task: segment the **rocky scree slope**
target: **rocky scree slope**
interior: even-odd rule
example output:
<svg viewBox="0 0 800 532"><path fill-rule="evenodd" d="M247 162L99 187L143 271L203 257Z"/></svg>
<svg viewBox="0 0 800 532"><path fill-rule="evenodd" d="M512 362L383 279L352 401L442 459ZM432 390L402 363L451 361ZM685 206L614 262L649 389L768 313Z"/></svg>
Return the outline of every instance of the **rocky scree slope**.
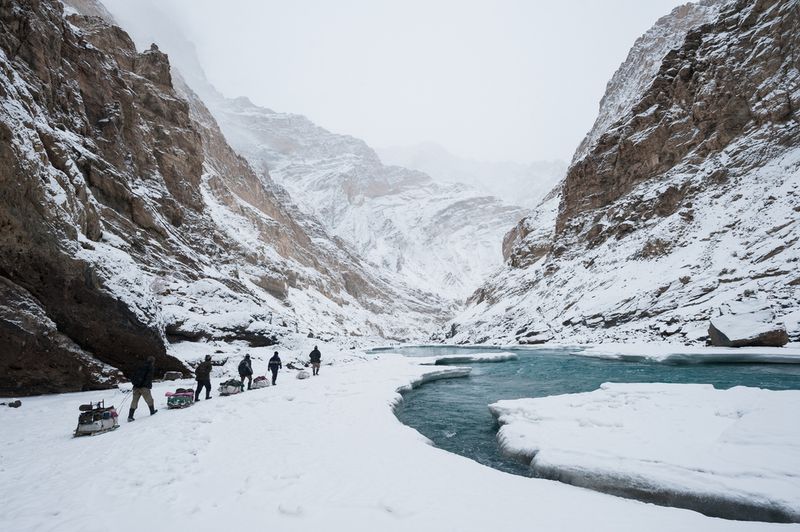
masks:
<svg viewBox="0 0 800 532"><path fill-rule="evenodd" d="M214 121L198 101L188 102L174 90L168 59L156 46L139 54L125 32L100 18L72 14L65 18L61 3L51 0L17 0L0 2L0 321L0 395L14 395L104 387L132 371L147 355L156 355L158 370L186 371L185 362L168 355L168 339L221 338L265 345L279 341L281 333L309 328L345 330L353 334L411 335L429 320L430 300L397 290L365 270L349 249L306 220L294 219L291 204L271 188L268 176L258 175L227 146ZM393 316L400 311L410 318L401 323Z"/></svg>
<svg viewBox="0 0 800 532"><path fill-rule="evenodd" d="M706 340L709 319L719 315L747 315L785 325L794 341L800 339L800 251L800 3L796 0L761 0L756 2L730 1L718 6L719 14L712 21L690 29L681 43L661 57L657 72L635 103L591 142L588 152L573 163L560 189L532 215L524 219L507 236L504 246L507 265L471 297L469 308L451 324L443 335L455 342L512 341L532 343L552 339L567 341L625 340L647 338L694 342ZM642 84L626 64L611 91L634 92ZM607 94L603 101L617 101L622 97Z"/></svg>

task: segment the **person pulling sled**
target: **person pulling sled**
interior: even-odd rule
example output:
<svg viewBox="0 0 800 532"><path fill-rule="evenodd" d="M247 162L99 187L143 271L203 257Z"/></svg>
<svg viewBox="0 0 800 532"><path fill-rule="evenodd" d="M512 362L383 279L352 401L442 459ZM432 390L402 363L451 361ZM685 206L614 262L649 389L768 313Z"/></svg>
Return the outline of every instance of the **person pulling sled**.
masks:
<svg viewBox="0 0 800 532"><path fill-rule="evenodd" d="M274 354L269 361L268 365L268 369L272 372L272 385L276 385L278 370L282 368L282 363L277 351L275 351Z"/></svg>
<svg viewBox="0 0 800 532"><path fill-rule="evenodd" d="M199 364L195 371L197 386L195 393L195 402L199 401L202 389L205 388L206 392L205 400L211 399L211 390L210 375L212 368L211 359L211 355L206 355L204 361Z"/></svg>
<svg viewBox="0 0 800 532"><path fill-rule="evenodd" d="M249 355L245 355L244 359L240 363L238 367L238 371L243 385L246 378L247 380L247 390L250 390L252 385L252 374L253 376L252 363Z"/></svg>
<svg viewBox="0 0 800 532"><path fill-rule="evenodd" d="M131 380L133 387L133 393L132 402L129 411L128 422L134 421L134 413L138 405L140 397L143 397L150 410L150 415L154 415L157 411L154 406L154 403L151 392L154 375L154 368L155 358L149 355L144 365L138 369Z"/></svg>
<svg viewBox="0 0 800 532"><path fill-rule="evenodd" d="M321 354L316 345L310 354L310 361L312 368L312 373L314 376L319 375L319 371L321 363Z"/></svg>

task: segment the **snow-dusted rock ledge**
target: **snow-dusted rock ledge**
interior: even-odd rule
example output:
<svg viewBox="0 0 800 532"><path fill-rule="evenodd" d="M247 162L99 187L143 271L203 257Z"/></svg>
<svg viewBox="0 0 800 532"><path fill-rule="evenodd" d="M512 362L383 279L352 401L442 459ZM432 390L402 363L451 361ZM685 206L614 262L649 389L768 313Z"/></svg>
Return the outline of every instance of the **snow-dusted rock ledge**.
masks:
<svg viewBox="0 0 800 532"><path fill-rule="evenodd" d="M540 398L498 401L488 407L502 425L498 434L499 442L505 453L530 461L534 475L604 492L666 505L693 509L709 515L734 519L800 523L800 425L796 422L800 408L800 391L774 391L742 387L719 391L710 385L684 384L605 384L594 392Z"/></svg>
<svg viewBox="0 0 800 532"><path fill-rule="evenodd" d="M649 361L669 363L757 363L800 364L800 347L795 344L790 344L786 347L740 347L734 348L695 346L661 343L624 344L618 343L607 343L581 348L572 349L570 354L602 358L630 361Z"/></svg>
<svg viewBox="0 0 800 532"><path fill-rule="evenodd" d="M518 359L518 355L514 353L496 352L491 353L476 354L462 355L449 355L436 357L432 364L439 366L444 365L475 363L495 363Z"/></svg>
<svg viewBox="0 0 800 532"><path fill-rule="evenodd" d="M437 380L455 378L467 377L471 372L471 368L467 367L454 367L452 368L440 369L428 371L416 378L412 379L409 383L402 386L397 389L397 393L404 393L425 383Z"/></svg>

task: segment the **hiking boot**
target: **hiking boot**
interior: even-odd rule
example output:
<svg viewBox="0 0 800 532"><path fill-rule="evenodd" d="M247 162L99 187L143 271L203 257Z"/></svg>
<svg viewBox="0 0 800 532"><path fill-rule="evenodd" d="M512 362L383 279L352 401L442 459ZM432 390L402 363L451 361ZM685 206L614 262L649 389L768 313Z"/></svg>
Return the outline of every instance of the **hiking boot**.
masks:
<svg viewBox="0 0 800 532"><path fill-rule="evenodd" d="M134 409L130 409L129 411L129 415L127 421L130 422L135 421L134 416Z"/></svg>
<svg viewBox="0 0 800 532"><path fill-rule="evenodd" d="M159 411L152 406L149 407L150 411L150 415L153 415Z"/></svg>
<svg viewBox="0 0 800 532"><path fill-rule="evenodd" d="M213 397L209 395L204 399L209 400Z"/></svg>

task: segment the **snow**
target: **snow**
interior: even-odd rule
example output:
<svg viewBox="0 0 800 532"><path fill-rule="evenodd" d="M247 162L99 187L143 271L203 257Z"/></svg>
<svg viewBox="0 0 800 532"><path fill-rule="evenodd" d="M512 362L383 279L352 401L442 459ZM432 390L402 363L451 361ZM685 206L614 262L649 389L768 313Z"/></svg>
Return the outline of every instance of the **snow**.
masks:
<svg viewBox="0 0 800 532"><path fill-rule="evenodd" d="M601 358L634 361L643 360L668 363L672 362L721 363L771 363L800 364L800 347L789 345L785 347L742 347L738 348L691 346L661 342L640 343L604 343L575 349L571 354Z"/></svg>
<svg viewBox="0 0 800 532"><path fill-rule="evenodd" d="M703 509L718 515L798 521L800 517L800 426L796 422L796 413L800 408L800 391L774 391L742 387L719 391L710 385L686 384L606 384L594 392L531 399L505 400L490 405L490 409L502 425L497 437L504 451L531 460L531 467L537 475L610 492L644 497L656 501Z"/></svg>
<svg viewBox="0 0 800 532"><path fill-rule="evenodd" d="M320 344L324 363L320 376L298 381L286 369L279 374L277 386L202 402L184 410L165 410L165 393L194 382L155 383L153 395L160 410L152 419L141 406L134 423L121 422L121 429L95 437L74 439L70 435L77 421L78 404L103 399L120 407L126 396L114 390L27 398L19 409L0 408L0 501L0 529L18 532L53 530L107 531L252 529L259 522L275 530L399 530L566 530L662 531L671 530L767 530L774 525L712 519L691 511L648 505L545 480L513 476L430 446L423 436L396 420L391 407L401 399L397 392L433 372L454 370L420 365L413 359L397 356L376 356ZM213 386L235 371L237 348L197 344L197 351L187 344L180 347L183 356L213 350L230 359L224 368L214 368ZM307 353L313 340L299 341L289 352ZM257 375L266 367L261 352L253 364ZM286 364L287 348L280 348Z"/></svg>

